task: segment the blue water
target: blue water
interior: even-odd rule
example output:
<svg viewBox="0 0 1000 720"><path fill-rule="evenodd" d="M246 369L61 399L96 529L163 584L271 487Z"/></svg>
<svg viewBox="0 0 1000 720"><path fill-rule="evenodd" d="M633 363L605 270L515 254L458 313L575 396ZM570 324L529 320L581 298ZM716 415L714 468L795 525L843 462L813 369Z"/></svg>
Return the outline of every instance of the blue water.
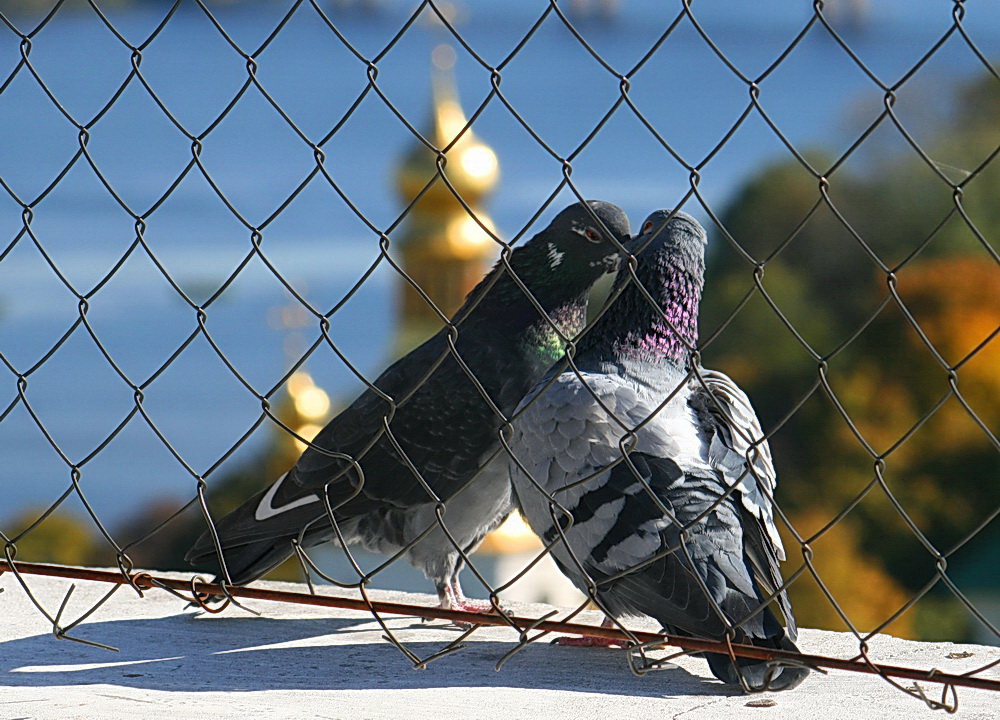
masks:
<svg viewBox="0 0 1000 720"><path fill-rule="evenodd" d="M272 220L273 214L316 167L310 148L253 85L219 124L212 125L248 79L245 60L193 3L184 3L159 34L142 48L141 74L174 119L170 120L134 78L108 110L95 119L130 74L130 50L88 9L64 9L31 38L30 64L72 121L63 115L25 66L0 93L0 176L11 191L0 193L0 352L16 373L32 369L80 317L78 294L88 295L87 328L80 326L50 358L26 377L29 411L19 402L15 372L0 367L0 412L15 403L0 425L0 519L27 508L48 505L70 484L70 463L81 464L81 486L99 514L113 524L154 498L189 499L196 483L258 420L261 404L200 336L143 391L143 409L98 454L91 456L135 407L134 392L98 349L96 338L130 382L143 385L198 326L195 312L165 278L163 271L197 304L212 296L251 251L249 224L262 230L262 254L321 313L333 308L378 255L377 237L321 175L316 177ZM548 5L541 1L459 3L459 31L485 63L501 66L500 90L534 132L560 156L572 156L572 180L583 195L620 203L637 224L650 209L677 204L690 186L690 174L623 105L584 149L578 147L620 96L618 78L595 60L553 15L547 19L512 60L505 60ZM338 40L309 3L302 4L264 51L256 52L291 6L289 1L212 5L217 20L237 46L255 55L256 79L305 137L317 142L333 128L368 83L366 65ZM749 103L748 86L709 47L691 22L686 19L630 79L629 98L688 165L701 165L736 122ZM883 92L821 27L810 32L779 67L759 81L761 106L793 146L843 151L881 109ZM273 323L273 314L293 299L260 258L255 257L207 311L206 327L220 350L252 389L267 394L288 368L287 344L300 349L319 335L313 328L287 330ZM328 174L371 224L385 230L402 210L392 186L392 167L414 138L383 100L371 92L324 148ZM532 215L563 178L562 164L539 145L497 98L492 98L473 128L500 156L502 179L487 208L504 237L535 232L554 212L526 229ZM757 80L810 19L810 3L783 0L763 4L700 0L692 5L698 22L740 73ZM952 24L951 3L934 0L887 0L872 4L864 26L837 25L853 49L884 83L894 85ZM360 372L374 378L389 358L394 314L394 272L383 264L333 319L332 338ZM430 50L448 37L447 31L418 20L378 62L377 86L400 113L422 129L428 114ZM756 110L700 171L699 192L715 213L759 167L790 152ZM630 72L677 14L680 3L622 2L613 22L580 19L579 31L616 73ZM899 115L918 139L926 137L950 90L983 69L973 52L956 35L900 91ZM415 2L385 2L375 14L320 5L363 57L377 56L405 23ZM167 11L152 1L107 9L109 21L129 42L143 45ZM1000 5L969 1L964 27L986 57L1000 56ZM456 43L459 94L469 114L490 96L490 72ZM320 348L307 367L336 398L349 399L362 385L328 348ZM880 130L849 165L863 172L867 155L902 150L899 134ZM81 148L74 122L88 126L87 151L94 165L121 200L115 199L83 156L42 200L37 200ZM0 25L0 77L13 73L20 59L21 38ZM238 463L261 447L271 432L265 424L227 462ZM136 239L132 213L144 216L146 249L138 248L101 284ZM178 181L192 157L191 140L208 129L195 167ZM38 16L11 16L22 33L34 28ZM22 204L31 205L30 235L23 233ZM690 203L686 208L706 220L705 209ZM565 189L554 208L573 200Z"/></svg>

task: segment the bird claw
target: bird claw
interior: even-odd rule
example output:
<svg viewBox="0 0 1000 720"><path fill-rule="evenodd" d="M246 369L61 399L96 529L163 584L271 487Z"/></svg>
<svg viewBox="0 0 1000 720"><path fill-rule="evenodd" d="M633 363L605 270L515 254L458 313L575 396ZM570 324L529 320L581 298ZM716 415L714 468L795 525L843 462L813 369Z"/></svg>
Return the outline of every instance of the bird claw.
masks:
<svg viewBox="0 0 1000 720"><path fill-rule="evenodd" d="M496 609L493 604L489 601L472 600L467 598L463 598L453 603L450 609L474 613L494 613Z"/></svg>
<svg viewBox="0 0 1000 720"><path fill-rule="evenodd" d="M490 601L484 600L472 600L463 596L459 597L452 595L442 599L437 608L442 610L486 614L495 614L498 610ZM473 621L453 620L448 621L453 625L462 629L468 629L477 624ZM421 622L428 622L434 618L421 618ZM499 609L504 610L501 604Z"/></svg>
<svg viewBox="0 0 1000 720"><path fill-rule="evenodd" d="M626 648L631 644L626 641L615 639L592 636L582 636L578 637L559 637L552 640L551 644L560 646L581 647L599 647L612 648L617 647Z"/></svg>
<svg viewBox="0 0 1000 720"><path fill-rule="evenodd" d="M473 613L495 613L496 609L490 600L475 600L465 597L456 579L454 584L446 587L439 594L439 609Z"/></svg>
<svg viewBox="0 0 1000 720"><path fill-rule="evenodd" d="M450 609L464 612L490 614L496 613L496 609L489 601L479 601L464 599L460 604L456 604ZM452 624L462 629L469 629L477 624L473 621L467 622L462 620L451 620Z"/></svg>

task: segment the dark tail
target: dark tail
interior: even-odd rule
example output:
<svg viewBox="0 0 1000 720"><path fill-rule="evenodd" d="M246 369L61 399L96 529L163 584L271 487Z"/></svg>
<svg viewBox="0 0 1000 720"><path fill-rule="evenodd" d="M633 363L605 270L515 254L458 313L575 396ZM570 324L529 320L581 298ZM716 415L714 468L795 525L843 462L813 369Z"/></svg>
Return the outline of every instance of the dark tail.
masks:
<svg viewBox="0 0 1000 720"><path fill-rule="evenodd" d="M227 546L223 539L223 550L226 569L232 582L237 585L244 585L257 579L278 566L293 554L292 537L270 538L235 546ZM205 531L184 558L197 568L214 573L217 581L225 577L210 531Z"/></svg>
<svg viewBox="0 0 1000 720"><path fill-rule="evenodd" d="M301 537L302 547L309 547L327 539L333 534L332 526L326 520L324 504L318 501L292 506L285 510L262 517L258 510L269 489L252 497L226 516L216 521L215 526L222 548L226 569L232 582L237 585L247 584L274 569L294 553L293 541ZM205 530L184 558L197 568L214 573L221 579L224 575L213 536L210 530Z"/></svg>
<svg viewBox="0 0 1000 720"><path fill-rule="evenodd" d="M751 691L770 690L774 691L791 689L799 685L810 672L806 667L782 665L780 661L768 661L737 657L735 666L729 655L710 653L704 654L714 676L722 681L731 684L740 685L740 674ZM796 652L799 648L783 633L779 638L755 639L751 641L754 646Z"/></svg>

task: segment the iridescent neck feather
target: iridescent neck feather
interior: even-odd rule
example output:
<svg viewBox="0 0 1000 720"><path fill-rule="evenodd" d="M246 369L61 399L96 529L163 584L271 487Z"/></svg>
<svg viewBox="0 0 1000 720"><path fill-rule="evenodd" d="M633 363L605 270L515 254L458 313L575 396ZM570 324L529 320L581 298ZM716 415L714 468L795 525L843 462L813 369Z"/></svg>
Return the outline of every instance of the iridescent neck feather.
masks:
<svg viewBox="0 0 1000 720"><path fill-rule="evenodd" d="M684 369L698 338L697 322L702 285L701 273L690 271L667 262L655 262L648 266L641 266L637 275L649 294L642 292L626 274L621 274L616 284L627 283L611 307L579 343L580 354L587 353L601 361L615 361L625 359L642 363L658 363L666 361Z"/></svg>
<svg viewBox="0 0 1000 720"><path fill-rule="evenodd" d="M628 329L615 341L616 351L619 356L644 361L669 360L681 366L686 364L698 340L698 314L702 285L685 272L669 267L673 272L664 272L659 293L651 292L652 298L658 302L659 308L651 307L649 300L635 288L631 288L646 311L638 311L635 323L628 323Z"/></svg>
<svg viewBox="0 0 1000 720"><path fill-rule="evenodd" d="M586 321L587 302L584 295L555 308L548 313L551 324L542 317L530 327L524 338L523 345L526 351L551 365L561 359L565 350L565 343L563 338L572 339L583 329Z"/></svg>

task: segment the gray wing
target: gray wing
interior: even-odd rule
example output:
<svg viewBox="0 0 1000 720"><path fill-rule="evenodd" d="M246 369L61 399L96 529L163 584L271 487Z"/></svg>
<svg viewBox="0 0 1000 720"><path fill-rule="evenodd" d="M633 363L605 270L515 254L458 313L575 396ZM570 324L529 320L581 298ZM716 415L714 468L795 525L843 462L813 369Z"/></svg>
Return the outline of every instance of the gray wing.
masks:
<svg viewBox="0 0 1000 720"><path fill-rule="evenodd" d="M631 416L640 414L638 395L634 387L602 374L565 372L549 383L545 381L527 395L516 413L510 445L513 458L509 471L524 516L538 536L551 539L555 522L560 520L564 523L584 497L603 485L608 468L621 460L620 440L642 419L633 420ZM621 500L573 522L568 537L575 554L589 555L602 540L614 523L614 510L625 500ZM556 558L565 553L565 548L556 548Z"/></svg>
<svg viewBox="0 0 1000 720"><path fill-rule="evenodd" d="M724 474L729 483L738 485L740 497L745 508L762 523L779 559L786 559L779 533L773 519L773 496L776 486L776 475L769 447L758 419L745 393L726 374L700 367L699 374L690 381L689 403L708 439L710 465Z"/></svg>
<svg viewBox="0 0 1000 720"><path fill-rule="evenodd" d="M746 394L725 373L699 367L699 376L692 377L689 403L707 439L709 464L720 473L729 487L735 486L745 514L743 525L746 552L755 577L767 594L775 594L782 583L779 564L786 556L774 518L773 497L777 481L771 453L758 419ZM782 589L777 595L788 626L788 634L793 640L797 633L794 618L786 592Z"/></svg>
<svg viewBox="0 0 1000 720"><path fill-rule="evenodd" d="M517 499L529 524L547 543L566 536L552 548L553 557L568 576L586 592L588 576L599 584L599 594L613 614L645 614L692 634L718 637L726 631L721 614L736 621L751 615L761 602L751 565L757 552L746 553L746 512L737 494L728 493L727 477L707 459L710 447L684 395L657 411L658 402L625 379L606 375L565 373L543 392L529 395L522 416L516 421L511 447L519 463L511 469ZM749 637L765 638L781 633L774 618L760 612L743 626ZM623 462L620 440L641 423L635 448ZM760 544L751 536L750 546Z"/></svg>
<svg viewBox="0 0 1000 720"><path fill-rule="evenodd" d="M686 443L700 444L693 427L686 437L674 437L663 429L689 420L683 402L661 409L654 421L639 432L635 449L624 463L621 442L657 408L657 402L643 398L639 387L621 378L597 373L564 373L549 387L526 397L511 440L512 460L511 475L520 509L533 529L547 544L566 537L552 547L552 556L564 573L585 593L591 580L601 583L654 559L655 564L615 580L613 586L601 585L597 594L612 615L643 613L700 634L719 635L725 628L699 584L694 566L679 554L662 551L677 544L679 525L685 522L675 513L676 493L683 491L685 476L673 458L692 454ZM731 571L750 592L738 569ZM722 536L732 535L723 527Z"/></svg>

